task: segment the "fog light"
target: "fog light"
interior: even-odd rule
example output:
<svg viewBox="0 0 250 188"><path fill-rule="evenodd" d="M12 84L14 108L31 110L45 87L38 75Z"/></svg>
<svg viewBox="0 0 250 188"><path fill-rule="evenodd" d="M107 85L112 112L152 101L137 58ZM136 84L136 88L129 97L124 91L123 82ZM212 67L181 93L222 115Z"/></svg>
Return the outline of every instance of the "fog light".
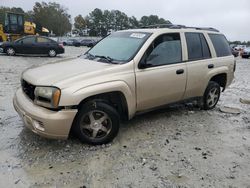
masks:
<svg viewBox="0 0 250 188"><path fill-rule="evenodd" d="M35 128L36 129L40 131L43 131L44 133L45 129L43 123L39 121L33 120L33 124Z"/></svg>

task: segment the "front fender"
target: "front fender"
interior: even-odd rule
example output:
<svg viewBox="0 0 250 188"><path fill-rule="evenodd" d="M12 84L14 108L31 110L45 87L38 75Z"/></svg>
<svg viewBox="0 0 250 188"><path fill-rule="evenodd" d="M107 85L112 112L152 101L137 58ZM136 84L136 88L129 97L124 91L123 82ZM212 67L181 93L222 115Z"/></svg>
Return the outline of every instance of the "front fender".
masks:
<svg viewBox="0 0 250 188"><path fill-rule="evenodd" d="M62 95L60 101L60 106L76 106L80 104L83 100L89 97L105 93L118 91L122 93L125 97L127 102L129 117L130 119L135 113L136 109L136 105L135 88L130 88L126 82L122 81L110 81L112 82L107 82L93 85L81 88L77 90L72 93L66 91L62 92Z"/></svg>

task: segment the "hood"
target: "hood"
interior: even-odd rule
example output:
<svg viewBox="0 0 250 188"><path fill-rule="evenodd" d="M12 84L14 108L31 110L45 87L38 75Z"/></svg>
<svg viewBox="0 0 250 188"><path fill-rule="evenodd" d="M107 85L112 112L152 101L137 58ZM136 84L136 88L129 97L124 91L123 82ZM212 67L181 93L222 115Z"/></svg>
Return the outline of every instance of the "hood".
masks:
<svg viewBox="0 0 250 188"><path fill-rule="evenodd" d="M70 80L71 84L74 83L74 78L78 78L83 76L83 74L85 78L88 77L95 77L102 74L102 73L111 68L118 65L116 65L99 62L89 60L81 58L76 58L76 59L65 61L48 64L33 68L31 68L27 70L23 73L22 78L28 82L34 85L47 86L54 86L63 87L63 85L59 83L66 83L64 82L70 83L66 80Z"/></svg>
<svg viewBox="0 0 250 188"><path fill-rule="evenodd" d="M1 46L13 44L15 42L6 41L4 42L3 43L2 41Z"/></svg>

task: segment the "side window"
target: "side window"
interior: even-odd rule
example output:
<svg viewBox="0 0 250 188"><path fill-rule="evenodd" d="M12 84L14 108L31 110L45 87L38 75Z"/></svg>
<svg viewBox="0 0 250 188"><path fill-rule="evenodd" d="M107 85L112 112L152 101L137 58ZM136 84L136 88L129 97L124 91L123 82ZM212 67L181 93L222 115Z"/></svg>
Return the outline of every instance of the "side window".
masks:
<svg viewBox="0 0 250 188"><path fill-rule="evenodd" d="M35 43L35 37L29 37L25 38L19 41L21 42L22 40L23 44L30 44Z"/></svg>
<svg viewBox="0 0 250 188"><path fill-rule="evenodd" d="M40 43L51 43L52 41L46 38L42 37L37 37L37 42Z"/></svg>
<svg viewBox="0 0 250 188"><path fill-rule="evenodd" d="M200 36L202 48L203 57L204 59L211 58L211 54L209 48L209 47L205 38L203 34L200 34Z"/></svg>
<svg viewBox="0 0 250 188"><path fill-rule="evenodd" d="M224 35L218 34L209 34L209 36L212 42L216 52L218 58L219 57L228 56L232 55L230 47L227 40Z"/></svg>
<svg viewBox="0 0 250 188"><path fill-rule="evenodd" d="M155 66L171 64L182 62L182 50L181 45L180 34L178 33L168 33L170 34L165 34L158 37L157 37L148 49L144 55L144 59L142 60L146 61L146 64L150 66Z"/></svg>
<svg viewBox="0 0 250 188"><path fill-rule="evenodd" d="M188 60L192 61L193 60L198 60L210 58L211 56L208 45L205 38L203 34L199 33L185 33L187 45L188 51Z"/></svg>

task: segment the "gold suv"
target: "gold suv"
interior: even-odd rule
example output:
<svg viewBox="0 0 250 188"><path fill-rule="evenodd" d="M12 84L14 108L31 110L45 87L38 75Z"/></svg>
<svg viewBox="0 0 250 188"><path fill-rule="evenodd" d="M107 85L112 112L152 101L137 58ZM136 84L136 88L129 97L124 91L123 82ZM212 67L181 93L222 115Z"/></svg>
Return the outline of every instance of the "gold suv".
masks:
<svg viewBox="0 0 250 188"><path fill-rule="evenodd" d="M51 64L29 69L22 74L21 83L22 87L15 94L13 102L16 110L30 129L35 133L49 138L66 139L71 131L83 142L93 144L103 144L112 141L118 133L120 120L130 119L138 113L164 105L192 98L201 98L204 110L214 109L219 99L220 93L234 80L235 62L225 36L215 29L211 28L198 28L175 25L162 25L149 28L119 31L107 36L82 56L72 60Z"/></svg>

